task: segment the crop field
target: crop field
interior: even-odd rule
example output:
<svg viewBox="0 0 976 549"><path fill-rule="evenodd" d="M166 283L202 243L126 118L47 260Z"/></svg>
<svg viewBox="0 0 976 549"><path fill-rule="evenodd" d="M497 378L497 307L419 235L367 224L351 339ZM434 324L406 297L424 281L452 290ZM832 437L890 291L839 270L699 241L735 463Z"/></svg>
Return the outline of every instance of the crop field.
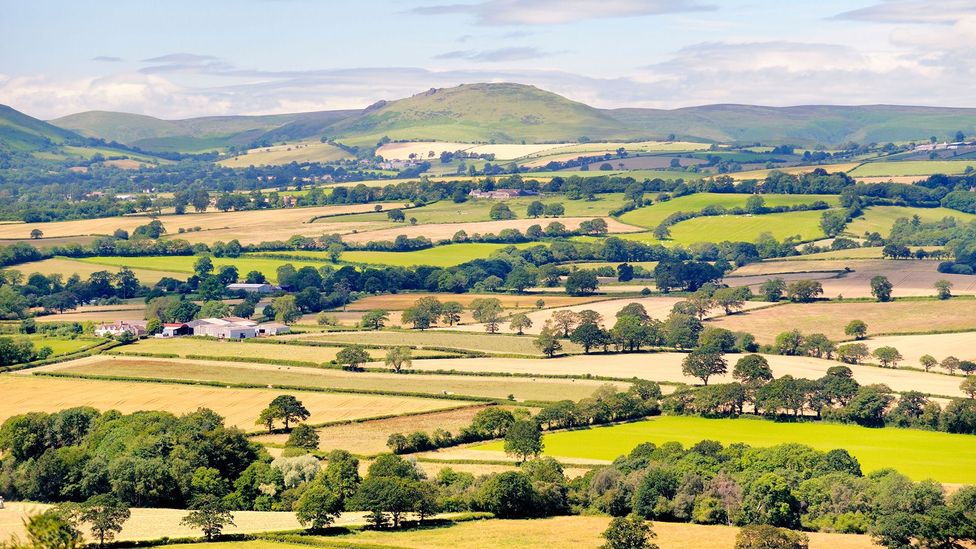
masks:
<svg viewBox="0 0 976 549"><path fill-rule="evenodd" d="M500 354L542 355L533 343L535 338L527 336L516 336L497 334L476 334L452 331L422 331L339 332L324 334L301 334L282 336L286 338L313 341L329 341L351 343L389 345L400 345L444 347ZM567 341L562 344L566 352L581 352L581 348ZM482 362L487 362L483 359L476 359Z"/></svg>
<svg viewBox="0 0 976 549"><path fill-rule="evenodd" d="M30 238L8 239L4 239L0 240L0 246L7 246L19 243L27 243L39 249L44 249L54 247L61 247L74 244L85 245L89 244L94 241L97 237L91 236L70 236L68 237L58 237L34 239Z"/></svg>
<svg viewBox="0 0 976 549"><path fill-rule="evenodd" d="M855 177L862 176L913 176L939 174L956 175L964 173L967 167L976 168L976 161L944 160L912 160L908 161L894 161L870 162L864 163L851 171L850 175Z"/></svg>
<svg viewBox="0 0 976 549"><path fill-rule="evenodd" d="M968 222L976 220L976 215L946 208L925 208L894 206L873 206L865 210L862 217L854 219L847 227L845 232L858 237L862 236L867 232L878 232L884 237L888 236L892 227L898 218L910 218L914 215L918 215L923 222L932 222L939 221L946 217L953 217L960 222Z"/></svg>
<svg viewBox="0 0 976 549"><path fill-rule="evenodd" d="M667 383L701 383L697 379L684 376L681 370L681 363L686 354L673 352L658 353L598 354L564 356L553 359L508 358L476 359L471 358L453 359L431 359L414 361L413 369L423 371L509 374L551 376L603 376L621 379L639 378ZM960 378L934 373L928 373L905 369L896 369L857 365L854 369L854 378L861 384L884 383L896 391L917 390L931 395L964 396L959 387ZM836 361L797 356L765 355L775 376L791 375L798 378L817 379L824 376L828 368L841 364ZM734 381L731 374L709 378L709 383L730 383ZM725 357L731 368L741 355L730 354Z"/></svg>
<svg viewBox="0 0 976 549"><path fill-rule="evenodd" d="M934 301L857 302L823 302L804 304L791 303L738 315L724 317L709 321L709 325L717 326L736 331L747 331L755 335L760 342L769 343L781 332L795 328L804 333L822 333L834 340L847 339L842 330L849 321L858 319L867 323L869 334L881 334L898 333L905 334L938 331L953 331L976 330L976 309L971 301Z"/></svg>
<svg viewBox="0 0 976 549"><path fill-rule="evenodd" d="M382 309L390 311L401 311L411 306L419 299L426 297L435 297L442 302L455 301L468 308L475 299L491 298L498 299L505 309L517 309L534 308L537 300L543 300L546 307L557 307L589 303L606 299L600 296L569 296L564 293L549 295L517 294L502 293L496 294L483 294L471 293L459 294L425 293L408 293L388 294L369 296L350 303L346 309L354 311L366 311L376 309Z"/></svg>
<svg viewBox="0 0 976 549"><path fill-rule="evenodd" d="M416 218L419 224L444 223L462 223L490 221L490 209L500 202L506 204L519 219L528 218L527 213L528 205L536 200L545 203L560 203L566 208L563 217L605 217L611 211L624 205L625 201L622 193L598 194L596 200L569 200L562 196L540 196L515 198L503 201L488 199L472 199L460 204L447 199L423 206L403 211L407 218ZM387 213L368 213L345 216L341 220L352 222L382 222L388 220ZM535 222L543 226L553 221L559 221L559 218L537 218Z"/></svg>
<svg viewBox="0 0 976 549"><path fill-rule="evenodd" d="M15 415L34 411L50 412L78 406L90 406L103 411L113 409L128 413L143 410L156 410L167 411L178 415L194 411L202 406L209 407L224 417L227 423L248 431L258 430L255 421L261 409L283 391L267 389L240 389L157 383L104 381L7 375L0 378L0 390L4 396L0 404L0 421ZM300 399L311 413L310 423L317 423L443 409L466 404L458 401L402 397L287 391Z"/></svg>
<svg viewBox="0 0 976 549"><path fill-rule="evenodd" d="M347 234L343 234L343 241L353 243L363 243L373 241L392 241L401 235L413 238L424 236L435 242L439 240L451 239L458 231L464 231L470 236L476 234L496 234L505 229L516 229L524 233L531 225L540 225L544 228L550 222L557 221L565 226L569 230L576 230L582 222L591 220L593 217L564 217L556 219L522 219L460 223L449 223L418 225L409 225ZM605 218L609 233L624 233L640 231L640 228L625 224L612 218Z"/></svg>
<svg viewBox="0 0 976 549"><path fill-rule="evenodd" d="M316 141L301 142L250 149L245 154L232 157L218 162L220 165L233 168L244 168L249 166L274 165L284 165L294 162L331 162L351 158L350 154L342 149L333 145Z"/></svg>
<svg viewBox="0 0 976 549"><path fill-rule="evenodd" d="M798 235L802 242L824 237L823 231L819 225L823 211L814 210L760 215L724 216L703 217L686 220L671 227L671 241L682 244L692 244L698 242L712 242L731 241L754 242L764 233L769 233L779 240Z"/></svg>
<svg viewBox="0 0 976 549"><path fill-rule="evenodd" d="M600 535L607 527L610 518L594 516L567 516L533 520L505 520L497 519L461 522L445 527L426 528L398 531L385 531L367 530L338 536L317 538L327 547L362 548L393 547L404 549L480 549L486 547L509 549L560 547L595 549L602 546L605 541ZM660 547L668 549L726 549L733 546L738 529L734 527L658 522L651 524L656 536L652 541ZM875 547L868 536L858 535L810 533L810 549L864 549ZM239 549L283 549L259 546Z"/></svg>
<svg viewBox="0 0 976 549"><path fill-rule="evenodd" d="M476 259L485 259L494 252L508 247L508 244L486 243L476 243L475 242L444 245L420 250L404 252L380 251L344 251L339 260L348 263L363 263L372 265L405 266L425 265L441 267L450 267ZM318 261L329 261L328 253L324 251L290 251L286 252L265 252L262 256L273 256L277 255L306 258ZM546 244L534 243L519 243L513 245L517 248L525 248Z"/></svg>
<svg viewBox="0 0 976 549"><path fill-rule="evenodd" d="M414 142L388 143L377 149L376 155L388 160L407 160L412 155L419 160L434 159L439 159L441 153L461 151L480 154L495 154L496 160L510 160L566 146L559 144L503 144L481 145L469 143L436 141L432 142Z"/></svg>
<svg viewBox="0 0 976 549"><path fill-rule="evenodd" d="M77 274L85 280L93 273L101 271L108 271L114 274L119 270L119 266L93 263L81 260L58 257L54 258L12 266L11 269L20 271L26 276L35 273L47 275L56 274L61 274L65 279L73 274ZM173 272L162 270L156 270L140 268L133 268L134 275L144 284L154 284L164 277L173 276ZM37 320L42 321L51 317L44 317Z"/></svg>
<svg viewBox="0 0 976 549"><path fill-rule="evenodd" d="M954 356L962 360L976 360L976 332L961 332L959 333L883 336L873 337L862 342L872 350L882 346L894 346L903 356L905 360L899 364L921 368L919 358L923 355L931 355L939 361L949 356ZM936 371L945 371L940 369Z"/></svg>
<svg viewBox="0 0 976 549"><path fill-rule="evenodd" d="M830 173L845 172L849 172L862 164L859 162L844 163L817 165L811 165L791 167L783 167L771 169L765 169L741 171L728 174L736 180L759 179L765 179L772 170L794 175L809 173L817 169L823 169Z"/></svg>
<svg viewBox="0 0 976 549"><path fill-rule="evenodd" d="M715 440L724 444L740 442L759 447L788 443L801 443L823 451L843 447L859 460L865 473L888 467L894 468L915 480L933 478L937 481L951 483L976 483L976 471L969 465L976 460L976 447L972 435L962 435L912 429L888 428L873 429L854 425L809 422L783 423L751 418L729 419L712 419L683 416L663 416L647 420L612 426L544 434L545 455L610 460L627 453L639 443L677 441L688 447L702 440ZM503 450L500 441L474 447L478 450Z"/></svg>
<svg viewBox="0 0 976 549"><path fill-rule="evenodd" d="M373 211L377 204L353 204L314 207L260 210L233 212L210 212L197 214L165 215L158 218L163 224L169 237L184 238L178 232L179 228L190 229L198 226L204 231L223 229L232 229L237 233L219 232L223 236L236 233L241 241L256 242L280 238L267 235L271 231L276 235L288 230L288 236L310 230L307 224L312 218L348 213ZM0 238L29 238L32 229L40 229L46 237L62 237L84 235L110 235L119 228L132 232L137 226L144 225L152 220L147 216L124 216L79 220L39 223L13 223L0 225ZM379 204L386 210L399 204ZM232 238L213 238L228 240Z"/></svg>
<svg viewBox="0 0 976 549"><path fill-rule="evenodd" d="M182 337L180 338L149 338L115 349L123 354L144 353L171 353L184 357L191 355L214 357L230 357L235 359L252 358L295 360L322 363L334 360L341 347L329 347L251 343L236 341L218 341L199 338ZM374 360L382 360L385 355L385 349L368 349L367 351ZM416 350L413 355L418 358L437 355L442 356L446 353L439 351L435 352Z"/></svg>
<svg viewBox="0 0 976 549"><path fill-rule="evenodd" d="M125 357L103 357L96 359L81 360L47 367L46 371L57 371L74 374L220 382L231 384L257 384L281 386L398 392L425 394L449 394L504 399L511 395L518 401L549 401L569 399L576 400L589 396L606 382L592 380L540 379L482 376L456 376L432 374L401 374L369 372L350 372L344 370L214 361ZM622 382L610 382L616 386L625 390L630 385Z"/></svg>
<svg viewBox="0 0 976 549"><path fill-rule="evenodd" d="M745 194L705 193L696 193L653 204L623 214L620 218L623 222L652 229L656 227L669 216L677 211L692 212L697 212L709 206L721 206L726 208L745 207L746 202L751 195ZM805 195L765 194L762 197L768 207L787 206L812 203L821 200L833 205L838 204L838 197L834 195Z"/></svg>
<svg viewBox="0 0 976 549"><path fill-rule="evenodd" d="M78 262L101 266L100 270L109 270L114 271L123 266L129 267L135 271L147 271L162 272L164 276L184 278L178 274L192 274L194 265L200 256L142 256L138 257L118 256L96 256L78 260ZM262 272L270 281L275 282L278 267L287 264L291 264L297 269L307 266L318 268L331 263L324 260L309 260L279 259L250 255L245 255L237 258L219 257L211 257L215 271L226 265L236 266L242 278L251 270Z"/></svg>

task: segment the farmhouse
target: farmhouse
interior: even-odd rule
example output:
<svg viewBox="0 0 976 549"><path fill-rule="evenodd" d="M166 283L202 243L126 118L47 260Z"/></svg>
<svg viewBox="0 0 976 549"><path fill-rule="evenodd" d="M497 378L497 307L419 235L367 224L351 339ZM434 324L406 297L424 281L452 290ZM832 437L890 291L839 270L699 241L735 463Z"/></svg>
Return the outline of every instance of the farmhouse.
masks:
<svg viewBox="0 0 976 549"><path fill-rule="evenodd" d="M220 339L241 339L252 338L257 336L256 322L243 319L229 318L208 318L192 322L193 335L198 336L208 336Z"/></svg>
<svg viewBox="0 0 976 549"><path fill-rule="evenodd" d="M118 336L124 333L129 333L136 337L146 335L146 330L147 322L140 320L120 320L110 324L103 324L97 327L94 332L97 336L103 337L114 336Z"/></svg>
<svg viewBox="0 0 976 549"><path fill-rule="evenodd" d="M280 290L280 287L267 283L233 283L227 285L226 288L229 291L241 291L253 293L259 293L263 294L272 293Z"/></svg>
<svg viewBox="0 0 976 549"><path fill-rule="evenodd" d="M474 189L469 192L469 196L476 198L499 199L508 199L526 196L536 196L540 193L534 191L515 189L498 189L490 191L483 191Z"/></svg>

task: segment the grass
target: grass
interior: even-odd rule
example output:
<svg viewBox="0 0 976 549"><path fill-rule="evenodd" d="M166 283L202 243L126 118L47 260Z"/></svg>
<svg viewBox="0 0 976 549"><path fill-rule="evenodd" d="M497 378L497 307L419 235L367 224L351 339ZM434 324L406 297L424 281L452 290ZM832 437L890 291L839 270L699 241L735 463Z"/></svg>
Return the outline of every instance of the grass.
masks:
<svg viewBox="0 0 976 549"><path fill-rule="evenodd" d="M750 195L744 194L708 193L697 193L680 197L664 202L660 202L625 213L620 218L623 222L652 229L656 227L669 216L677 211L692 212L697 212L708 206L721 206L727 208L744 207ZM838 197L833 195L800 195L766 194L762 196L768 207L787 206L812 203L821 200L833 205L838 204Z"/></svg>
<svg viewBox="0 0 976 549"><path fill-rule="evenodd" d="M404 211L407 218L416 218L420 224L437 223L459 223L491 220L490 209L500 201L488 199L472 199L459 204L449 200L443 200L417 208ZM565 208L564 217L600 217L608 215L611 211L624 205L625 201L622 193L598 194L596 200L570 200L561 195L546 197L521 197L504 201L520 220L528 217L526 211L529 204L537 200L547 203L561 203ZM367 221L380 222L388 220L387 214L382 212L351 215L341 218L346 221ZM539 218L538 223L544 227L549 223L558 219Z"/></svg>
<svg viewBox="0 0 976 549"><path fill-rule="evenodd" d="M418 293L407 292L395 294L388 294L369 296L350 303L347 308L351 311L361 311L377 309L382 309L390 311L400 311L412 306L419 298L434 296L442 302L455 301L468 308L475 299L490 298L498 299L503 307L507 309L521 309L534 308L537 300L542 299L546 307L554 307L583 304L607 299L602 296L570 296L563 293L550 295L534 294L511 294L507 293L489 294L467 293L463 294L443 293Z"/></svg>
<svg viewBox="0 0 976 549"><path fill-rule="evenodd" d="M33 411L50 412L78 406L90 406L103 411L113 409L128 413L143 410L159 410L179 414L191 412L202 406L210 408L225 418L227 423L250 431L257 430L255 420L263 407L284 391L269 389L242 389L172 384L15 376L0 376L0 391L5 396L0 403L0 422L14 415ZM304 403L311 413L310 423L318 423L449 408L465 404L459 401L403 397L288 391Z"/></svg>
<svg viewBox="0 0 976 549"><path fill-rule="evenodd" d="M913 161L867 162L849 172L851 176L858 177L889 176L908 176L941 174L954 175L963 174L968 166L976 170L976 161L970 160L911 160Z"/></svg>
<svg viewBox="0 0 976 549"><path fill-rule="evenodd" d="M442 267L449 267L477 259L487 258L494 252L510 246L506 244L484 243L460 243L446 245L420 250L404 252L372 251L346 251L342 253L340 260L347 263L362 263L374 265L397 266L405 266L424 265ZM268 256L281 255L307 258L311 260L322 261L329 261L329 254L324 251L289 251L287 252L268 252L261 255ZM517 248L526 248L538 245L540 243L520 243L513 245Z"/></svg>
<svg viewBox="0 0 976 549"><path fill-rule="evenodd" d="M779 240L798 235L802 241L811 241L825 236L819 225L823 211L816 210L757 215L734 215L699 217L680 222L670 228L671 238L660 242L650 231L615 235L624 239L650 243L661 243L666 245L679 244L686 245L702 242L712 242L733 241L754 242L764 233L769 233Z"/></svg>
<svg viewBox="0 0 976 549"><path fill-rule="evenodd" d="M51 348L54 356L71 354L105 341L105 339L99 338L73 338L46 337L42 335L36 334L29 337L37 350L46 346Z"/></svg>
<svg viewBox="0 0 976 549"><path fill-rule="evenodd" d="M94 272L107 271L114 273L119 270L119 266L95 263L85 260L57 257L49 259L12 266L11 269L17 270L26 275L37 273L46 275L59 274L66 278L77 273L81 278L86 279ZM173 272L166 270L156 270L144 268L133 268L135 276L144 284L150 285L154 284L164 277L173 276Z"/></svg>
<svg viewBox="0 0 976 549"><path fill-rule="evenodd" d="M925 208L894 206L877 206L866 209L863 216L852 221L846 228L846 232L855 236L861 236L868 232L879 232L882 236L887 237L896 220L900 218L911 218L915 215L919 216L923 222L932 222L939 221L946 217L953 217L960 222L968 222L976 220L976 215L945 208Z"/></svg>
<svg viewBox="0 0 976 549"><path fill-rule="evenodd" d="M137 257L115 256L97 256L78 260L81 262L117 268L124 266L142 271L168 272L168 276L178 276L174 273L189 274L194 272L193 266L200 256L151 256ZM326 261L307 260L277 259L246 255L238 258L216 257L211 258L216 272L222 267L228 265L236 266L242 278L251 270L262 272L271 282L276 282L278 268L286 264L291 264L297 269L307 266L318 268L326 264Z"/></svg>
<svg viewBox="0 0 976 549"><path fill-rule="evenodd" d="M920 430L891 428L872 429L858 426L826 423L781 423L750 418L732 419L710 419L695 417L666 416L643 421L613 426L554 433L544 435L545 454L559 457L611 460L630 451L639 443L677 441L689 446L703 440L715 440L725 444L740 442L759 447L788 443L800 443L825 451L836 448L844 448L857 458L866 473L890 466L916 480L931 478L948 483L976 483L976 470L970 466L976 459L976 438L970 435L958 435ZM502 442L492 442L475 448L481 450L502 451Z"/></svg>
<svg viewBox="0 0 976 549"><path fill-rule="evenodd" d="M591 395L604 382L579 380L512 378L501 376L497 377L399 374L389 373L364 372L269 365L219 364L215 362L136 358L103 358L64 367L60 371L75 374L204 381L237 384L265 384L302 387L317 389L327 388L435 394L449 394L504 399L513 394L517 400L548 401L568 399L577 400ZM246 345L282 349L286 348L267 345ZM622 389L627 387L627 383L613 383Z"/></svg>
<svg viewBox="0 0 976 549"><path fill-rule="evenodd" d="M351 158L350 154L340 148L330 144L317 141L307 141L269 147L262 147L248 150L245 154L223 160L217 163L226 167L240 168L263 165L284 165L294 162L330 162Z"/></svg>
<svg viewBox="0 0 976 549"><path fill-rule="evenodd" d="M535 338L524 336L513 336L497 334L467 333L429 330L424 332L418 331L342 332L326 334L300 336L302 340L317 341L330 341L352 343L394 344L443 347L488 352L486 353L509 354L542 355L534 343ZM577 351L581 349L568 341L563 343L564 350Z"/></svg>
<svg viewBox="0 0 976 549"><path fill-rule="evenodd" d="M142 353L171 353L184 357L188 355L227 357L238 359L254 358L294 360L321 363L333 360L341 347L327 347L292 345L287 346L229 341L217 341L198 338L168 338L164 339L151 338L141 340L133 344L115 349L123 354ZM380 349L367 350L373 360L382 360L387 351ZM442 356L446 353L416 350L413 355L418 358L435 355Z"/></svg>

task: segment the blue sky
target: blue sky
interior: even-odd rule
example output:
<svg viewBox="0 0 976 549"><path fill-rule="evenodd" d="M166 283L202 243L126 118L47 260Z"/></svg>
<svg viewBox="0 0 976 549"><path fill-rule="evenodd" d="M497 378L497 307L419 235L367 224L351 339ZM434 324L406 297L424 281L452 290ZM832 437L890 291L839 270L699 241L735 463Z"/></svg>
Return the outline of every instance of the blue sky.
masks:
<svg viewBox="0 0 976 549"><path fill-rule="evenodd" d="M430 88L482 81L514 81L533 84L599 107L633 106L663 108L729 102L772 105L893 103L976 107L976 2L969 0L473 0L245 0L89 1L34 0L5 3L0 21L0 102L45 119L91 109L128 111L168 118L230 114L258 114L363 107L379 99L395 99Z"/></svg>

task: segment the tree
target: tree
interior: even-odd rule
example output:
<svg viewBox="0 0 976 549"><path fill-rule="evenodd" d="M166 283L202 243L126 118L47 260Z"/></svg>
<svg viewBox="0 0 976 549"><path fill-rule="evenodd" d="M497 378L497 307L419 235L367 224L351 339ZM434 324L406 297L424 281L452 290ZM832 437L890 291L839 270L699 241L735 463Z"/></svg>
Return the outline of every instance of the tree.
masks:
<svg viewBox="0 0 976 549"><path fill-rule="evenodd" d="M530 456L537 456L543 451L543 445L541 431L537 423L533 420L518 420L510 426L506 432L504 442L505 453L519 457L520 463L524 463Z"/></svg>
<svg viewBox="0 0 976 549"><path fill-rule="evenodd" d="M472 315L475 320L485 325L485 331L492 334L497 333L503 309L500 301L496 298L481 298L471 301Z"/></svg>
<svg viewBox="0 0 976 549"><path fill-rule="evenodd" d="M318 435L314 428L306 424L300 424L293 429L286 442L286 447L302 448L308 450L317 450L320 440Z"/></svg>
<svg viewBox="0 0 976 549"><path fill-rule="evenodd" d="M130 511L128 506L111 494L100 494L90 498L82 505L80 517L81 521L88 524L93 535L99 542L99 547L104 547L106 541L112 541L117 534L122 530L123 525L130 517Z"/></svg>
<svg viewBox="0 0 976 549"><path fill-rule="evenodd" d="M202 279L210 276L214 268L213 262L209 256L201 256L195 261L193 269L195 274Z"/></svg>
<svg viewBox="0 0 976 549"><path fill-rule="evenodd" d="M530 318L524 313L518 313L513 315L510 321L510 329L516 330L518 335L523 335L524 330L531 327L533 324Z"/></svg>
<svg viewBox="0 0 976 549"><path fill-rule="evenodd" d="M296 299L294 295L285 295L272 299L271 306L274 312L276 321L286 324L290 324L301 318L301 311L296 303Z"/></svg>
<svg viewBox="0 0 976 549"><path fill-rule="evenodd" d="M591 322L587 322L581 324L573 330L569 337L570 341L584 347L584 353L589 353L590 349L596 346L602 345L606 340L607 334L596 324Z"/></svg>
<svg viewBox="0 0 976 549"><path fill-rule="evenodd" d="M43 236L43 232L39 229L34 228L36 229L31 230L30 234L30 238L33 239L39 239Z"/></svg>
<svg viewBox="0 0 976 549"><path fill-rule="evenodd" d="M598 288L599 282L595 271L589 270L576 270L569 273L565 283L566 292L571 295L576 296L588 295L594 293Z"/></svg>
<svg viewBox="0 0 976 549"><path fill-rule="evenodd" d="M823 294L822 283L812 280L799 280L786 285L786 293L791 301L804 303L813 301L818 296Z"/></svg>
<svg viewBox="0 0 976 549"><path fill-rule="evenodd" d="M781 278L771 278L759 286L759 291L766 301L773 302L777 302L782 298L787 287L787 284L785 280Z"/></svg>
<svg viewBox="0 0 976 549"><path fill-rule="evenodd" d="M545 205L544 210L544 215L547 217L557 217L565 214L565 207L560 203L551 203Z"/></svg>
<svg viewBox="0 0 976 549"><path fill-rule="evenodd" d="M709 377L715 375L721 375L727 373L727 363L720 353L695 350L688 354L682 361L682 373L686 376L700 378L707 387Z"/></svg>
<svg viewBox="0 0 976 549"><path fill-rule="evenodd" d="M360 345L350 345L340 350L336 356L336 363L345 365L346 369L353 370L359 369L360 365L370 361L371 358L365 348Z"/></svg>
<svg viewBox="0 0 976 549"><path fill-rule="evenodd" d="M946 300L952 298L951 290L953 286L951 282L944 279L939 279L934 285L937 291L937 295L940 300Z"/></svg>
<svg viewBox="0 0 976 549"><path fill-rule="evenodd" d="M505 285L510 289L518 293L522 293L529 287L536 283L536 279L535 275L531 273L523 267L514 267L509 273L505 280Z"/></svg>
<svg viewBox="0 0 976 549"><path fill-rule="evenodd" d="M399 527L400 521L403 514L411 511L415 508L419 495L417 487L419 482L414 479L395 476L378 475L371 473L361 485L356 496L357 507L361 508L370 512L370 522L379 527L387 523L386 513L392 517L394 527Z"/></svg>
<svg viewBox="0 0 976 549"><path fill-rule="evenodd" d="M537 218L544 214L544 204L540 201L535 200L530 203L527 208L527 213L528 217Z"/></svg>
<svg viewBox="0 0 976 549"><path fill-rule="evenodd" d="M963 381L960 385L960 390L965 394L971 399L976 398L976 376L968 375Z"/></svg>
<svg viewBox="0 0 976 549"><path fill-rule="evenodd" d="M399 373L403 367L409 368L412 364L412 352L409 347L401 346L388 349L384 359L385 364L390 367L392 367L395 372Z"/></svg>
<svg viewBox="0 0 976 549"><path fill-rule="evenodd" d="M751 292L747 286L735 288L722 288L715 291L712 297L712 299L716 305L722 307L726 315L730 315L742 309L746 300L750 297Z"/></svg>
<svg viewBox="0 0 976 549"><path fill-rule="evenodd" d="M442 321L448 324L449 327L461 321L461 315L463 311L463 307L461 303L453 301L443 302L441 311L442 317Z"/></svg>
<svg viewBox="0 0 976 549"><path fill-rule="evenodd" d="M601 546L601 549L658 549L657 545L650 542L656 536L646 520L636 515L630 515L626 517L614 517L608 527L601 535L607 542Z"/></svg>
<svg viewBox="0 0 976 549"><path fill-rule="evenodd" d="M302 525L313 531L318 531L328 527L340 516L344 508L344 496L335 486L327 482L324 477L320 476L307 487L295 505L296 517Z"/></svg>
<svg viewBox="0 0 976 549"><path fill-rule="evenodd" d="M920 357L919 361L923 368L927 373L932 368L938 365L938 361L932 355L926 354Z"/></svg>
<svg viewBox="0 0 976 549"><path fill-rule="evenodd" d="M404 310L401 317L402 323L412 323L414 328L423 330L428 328L435 323L441 315L443 309L441 302L432 296L428 296L419 299L410 307Z"/></svg>
<svg viewBox="0 0 976 549"><path fill-rule="evenodd" d="M827 210L822 213L820 222L820 226L824 233L829 237L835 237L843 231L848 221L848 215L846 210Z"/></svg>
<svg viewBox="0 0 976 549"><path fill-rule="evenodd" d="M291 395L280 395L272 400L268 408L278 411L278 418L282 420L285 426L285 431L289 430L291 422L300 421L304 421L310 417L310 413L298 399Z"/></svg>
<svg viewBox="0 0 976 549"><path fill-rule="evenodd" d="M791 491L788 481L776 473L764 473L746 486L742 504L743 518L747 523L763 524L797 529L800 525L800 503Z"/></svg>
<svg viewBox="0 0 976 549"><path fill-rule="evenodd" d="M206 301L201 308L199 314L200 318L220 318L228 316L230 312L230 306L222 301Z"/></svg>
<svg viewBox="0 0 976 549"><path fill-rule="evenodd" d="M881 275L878 275L871 278L870 283L871 293L879 302L887 302L891 300L893 286L887 278Z"/></svg>
<svg viewBox="0 0 976 549"><path fill-rule="evenodd" d="M852 336L857 340L861 340L865 338L867 333L867 324L860 320L851 320L846 326L844 330L845 335Z"/></svg>
<svg viewBox="0 0 976 549"><path fill-rule="evenodd" d="M562 337L568 337L573 328L579 324L580 320L579 314L570 310L556 310L550 319L554 327L558 328L562 333Z"/></svg>
<svg viewBox="0 0 976 549"><path fill-rule="evenodd" d="M541 331L533 343L538 348L548 357L551 358L563 348L555 331L547 324Z"/></svg>
<svg viewBox="0 0 976 549"><path fill-rule="evenodd" d="M736 537L734 549L809 549L809 539L806 534L765 524L751 524L742 527Z"/></svg>
<svg viewBox="0 0 976 549"><path fill-rule="evenodd" d="M476 497L479 507L494 514L497 518L506 519L530 517L537 514L537 495L529 478L520 472L512 471L506 471L490 477L481 485Z"/></svg>
<svg viewBox="0 0 976 549"><path fill-rule="evenodd" d="M896 348L889 346L883 346L876 348L871 355L878 359L881 363L882 367L897 367L897 362L902 360L902 356Z"/></svg>
<svg viewBox="0 0 976 549"><path fill-rule="evenodd" d="M70 517L60 509L55 507L29 518L25 523L25 527L29 543L26 547L33 549L74 549L84 547L84 540L82 534L78 531Z"/></svg>
<svg viewBox="0 0 976 549"><path fill-rule="evenodd" d="M501 202L493 204L490 210L489 215L492 220L504 220L513 219L516 217L514 213L507 205Z"/></svg>
<svg viewBox="0 0 976 549"><path fill-rule="evenodd" d="M942 360L940 364L941 368L947 370L950 375L954 374L955 370L959 368L961 363L959 359L953 356L949 356Z"/></svg>
<svg viewBox="0 0 976 549"><path fill-rule="evenodd" d="M389 320L389 315L388 311L380 309L366 311L361 320L361 326L375 330L380 330L385 326L385 322Z"/></svg>
<svg viewBox="0 0 976 549"><path fill-rule="evenodd" d="M839 346L837 350L837 356L839 361L851 364L860 364L870 353L868 347L862 343L853 343Z"/></svg>
<svg viewBox="0 0 976 549"><path fill-rule="evenodd" d="M192 504L194 509L182 519L181 524L201 530L208 541L212 541L218 537L226 526L235 526L231 512L226 508L220 498L213 495L207 494L197 498Z"/></svg>
<svg viewBox="0 0 976 549"><path fill-rule="evenodd" d="M768 382L773 379L773 374L766 358L760 355L755 354L751 354L742 357L737 361L732 374L734 379L745 384L760 384Z"/></svg>

